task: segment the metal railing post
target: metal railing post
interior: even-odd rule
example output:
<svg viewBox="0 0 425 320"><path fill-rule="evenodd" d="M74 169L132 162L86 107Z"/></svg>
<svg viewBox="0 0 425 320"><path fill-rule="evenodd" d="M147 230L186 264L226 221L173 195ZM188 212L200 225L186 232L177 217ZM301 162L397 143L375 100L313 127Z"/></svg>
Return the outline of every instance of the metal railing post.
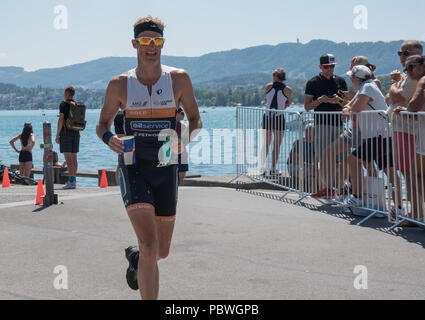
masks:
<svg viewBox="0 0 425 320"><path fill-rule="evenodd" d="M51 132L51 123L47 122L43 122L43 130L44 152L44 175L46 190L46 192L43 203L44 206L49 206L53 204L57 204L57 195L54 194L54 179L53 156L53 148Z"/></svg>

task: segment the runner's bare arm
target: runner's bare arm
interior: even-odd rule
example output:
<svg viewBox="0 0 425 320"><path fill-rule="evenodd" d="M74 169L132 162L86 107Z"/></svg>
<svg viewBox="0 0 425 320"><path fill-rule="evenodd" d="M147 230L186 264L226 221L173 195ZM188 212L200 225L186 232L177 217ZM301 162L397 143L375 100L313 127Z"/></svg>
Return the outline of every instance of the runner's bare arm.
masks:
<svg viewBox="0 0 425 320"><path fill-rule="evenodd" d="M419 81L417 85L416 90L410 102L407 110L411 112L415 112L424 111L422 109L425 104L425 77L422 77Z"/></svg>
<svg viewBox="0 0 425 320"><path fill-rule="evenodd" d="M96 132L99 138L103 139L104 134L109 131L116 115L119 109L124 106L124 98L126 98L126 82L127 76L121 75L116 77L112 78L108 85L105 95L105 99L103 107L101 111L99 121L96 128ZM120 139L115 135L109 140L109 144L110 149L117 153L122 154L124 147Z"/></svg>
<svg viewBox="0 0 425 320"><path fill-rule="evenodd" d="M195 98L194 93L193 87L188 73L185 70L179 69L172 72L174 86L176 90L177 96L176 104L178 107L181 103L186 114L189 122L189 142L194 139L202 128L202 122L199 111L198 104Z"/></svg>

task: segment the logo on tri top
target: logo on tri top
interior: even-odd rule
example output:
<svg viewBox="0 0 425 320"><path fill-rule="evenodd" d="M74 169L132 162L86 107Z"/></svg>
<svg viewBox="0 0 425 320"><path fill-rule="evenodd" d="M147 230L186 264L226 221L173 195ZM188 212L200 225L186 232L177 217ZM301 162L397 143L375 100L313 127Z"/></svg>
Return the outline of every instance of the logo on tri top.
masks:
<svg viewBox="0 0 425 320"><path fill-rule="evenodd" d="M164 90L160 89L156 91L158 95L161 95L163 91Z"/></svg>
<svg viewBox="0 0 425 320"><path fill-rule="evenodd" d="M169 100L157 101L157 100L153 102L153 105L156 106L167 106L167 105L172 103L173 102L170 98Z"/></svg>
<svg viewBox="0 0 425 320"><path fill-rule="evenodd" d="M165 129L169 129L171 126L171 122L169 121L131 121L130 126L132 130L140 132L158 132Z"/></svg>
<svg viewBox="0 0 425 320"><path fill-rule="evenodd" d="M143 101L145 102L139 101L134 101L136 102L132 102L132 106L135 107L142 107L140 106L145 107L147 105L148 101Z"/></svg>

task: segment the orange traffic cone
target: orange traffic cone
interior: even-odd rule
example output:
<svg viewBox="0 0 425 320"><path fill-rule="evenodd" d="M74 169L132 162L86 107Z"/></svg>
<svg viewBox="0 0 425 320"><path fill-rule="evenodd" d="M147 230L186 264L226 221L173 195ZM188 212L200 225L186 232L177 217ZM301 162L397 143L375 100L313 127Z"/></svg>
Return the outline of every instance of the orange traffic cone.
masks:
<svg viewBox="0 0 425 320"><path fill-rule="evenodd" d="M37 191L36 200L35 205L43 205L43 196L45 195L41 179L38 180Z"/></svg>
<svg viewBox="0 0 425 320"><path fill-rule="evenodd" d="M10 187L10 182L7 168L5 168L3 176L2 187L5 188Z"/></svg>
<svg viewBox="0 0 425 320"><path fill-rule="evenodd" d="M99 187L102 188L108 188L108 184L105 170L104 168L102 171L100 183Z"/></svg>

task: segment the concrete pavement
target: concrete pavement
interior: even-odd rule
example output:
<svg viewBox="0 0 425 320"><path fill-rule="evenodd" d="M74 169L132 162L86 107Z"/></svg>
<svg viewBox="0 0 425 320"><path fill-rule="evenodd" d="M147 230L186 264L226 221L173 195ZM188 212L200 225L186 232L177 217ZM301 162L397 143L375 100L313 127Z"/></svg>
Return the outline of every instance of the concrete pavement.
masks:
<svg viewBox="0 0 425 320"><path fill-rule="evenodd" d="M221 188L184 187L179 190L178 215L169 259L160 262L160 299L414 299L425 299L425 231L419 228L398 229L397 233L387 234L381 231L387 224L384 219L374 219L363 227L356 226L357 219L341 214L339 210L313 203L306 206L297 206L274 200L272 191L267 191L268 198L244 192ZM94 188L72 190L58 197L62 204L41 210L25 203L25 197L13 200L14 206L0 206L0 299L139 299L139 294L127 287L125 280L126 262L123 249L137 241L122 204L118 187L113 187L106 191ZM55 266L67 266L68 290L58 290L54 288ZM366 266L368 290L358 290L354 288L356 266Z"/></svg>

